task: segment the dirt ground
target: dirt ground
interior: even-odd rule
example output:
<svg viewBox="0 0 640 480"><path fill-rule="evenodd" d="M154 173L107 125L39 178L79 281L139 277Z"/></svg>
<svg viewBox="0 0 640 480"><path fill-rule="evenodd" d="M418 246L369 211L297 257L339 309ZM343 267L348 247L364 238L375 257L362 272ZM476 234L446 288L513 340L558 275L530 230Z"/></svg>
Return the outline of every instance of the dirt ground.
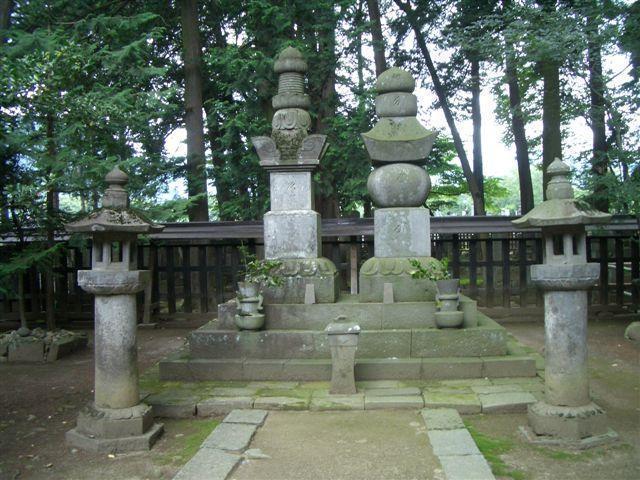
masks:
<svg viewBox="0 0 640 480"><path fill-rule="evenodd" d="M217 420L166 420L164 435L150 453L111 456L91 454L70 449L64 443L64 433L73 427L78 410L91 399L93 379L93 351L91 347L52 364L0 364L0 479L170 479L197 449L201 442L217 424ZM519 480L558 479L599 479L620 480L640 478L640 351L622 338L628 320L610 319L590 322L589 331L591 382L594 400L608 411L611 426L620 434L620 441L613 446L596 448L579 454L531 446L523 442L517 433L517 427L526 423L526 415L477 415L464 418L476 434L483 439L499 478ZM181 346L189 329L139 330L139 359L141 372L149 368L168 353ZM543 324L538 322L505 325L520 341L542 352L544 337Z"/></svg>

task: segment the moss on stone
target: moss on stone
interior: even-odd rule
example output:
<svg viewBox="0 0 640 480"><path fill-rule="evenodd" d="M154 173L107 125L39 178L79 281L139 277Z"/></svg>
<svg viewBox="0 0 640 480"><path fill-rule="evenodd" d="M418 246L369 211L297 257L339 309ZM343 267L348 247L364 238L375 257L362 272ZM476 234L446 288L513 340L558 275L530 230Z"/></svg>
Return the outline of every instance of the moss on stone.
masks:
<svg viewBox="0 0 640 480"><path fill-rule="evenodd" d="M155 462L161 465L166 465L170 464L180 466L184 465L188 461L195 455L204 441L220 422L217 420L199 420L186 419L182 420L174 420L173 422L176 430L184 432L183 436L177 436L172 439L172 449L156 458Z"/></svg>
<svg viewBox="0 0 640 480"><path fill-rule="evenodd" d="M476 430L466 421L465 425L479 449L491 467L492 471L496 476L508 478L515 480L524 480L529 477L524 471L510 468L502 459L500 456L508 452L514 448L513 442L503 438L493 438L485 435Z"/></svg>

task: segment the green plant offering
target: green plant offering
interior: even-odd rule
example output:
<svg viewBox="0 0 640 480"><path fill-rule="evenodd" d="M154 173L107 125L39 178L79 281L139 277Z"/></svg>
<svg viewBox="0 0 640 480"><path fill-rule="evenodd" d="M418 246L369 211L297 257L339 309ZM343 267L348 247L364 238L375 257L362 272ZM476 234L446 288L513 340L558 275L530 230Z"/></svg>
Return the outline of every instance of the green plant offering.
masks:
<svg viewBox="0 0 640 480"><path fill-rule="evenodd" d="M451 278L451 274L448 269L449 261L446 257L441 260L433 259L425 266L418 259L409 259L409 263L415 270L410 271L411 277L415 279L428 279L434 281L447 279Z"/></svg>
<svg viewBox="0 0 640 480"><path fill-rule="evenodd" d="M261 288L266 287L274 287L283 285L283 279L278 273L279 268L282 266L282 262L277 260L258 260L256 256L250 252L245 245L240 245L239 249L244 272L244 278L245 282L258 284Z"/></svg>

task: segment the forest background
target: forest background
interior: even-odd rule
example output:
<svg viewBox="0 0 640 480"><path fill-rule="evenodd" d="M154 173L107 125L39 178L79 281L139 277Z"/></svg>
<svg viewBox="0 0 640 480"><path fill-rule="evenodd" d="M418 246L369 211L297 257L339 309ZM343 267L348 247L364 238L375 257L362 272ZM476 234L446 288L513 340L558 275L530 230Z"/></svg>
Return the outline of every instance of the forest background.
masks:
<svg viewBox="0 0 640 480"><path fill-rule="evenodd" d="M365 186L371 167L359 135L374 125L374 78L391 65L410 70L420 86L420 120L429 128L431 118L442 118L440 133L426 167L435 185L426 205L437 215L522 214L542 200L547 177L541 173L557 157L569 162L575 170L574 183L583 201L611 213L640 215L640 1L604 0L337 0L221 0L204 2L151 0L0 0L0 237L17 240L18 254L0 266L0 277L20 273L34 264L47 266L61 246L54 241L64 222L98 207L106 173L117 164L130 175L131 203L158 221L258 220L269 207L268 177L260 167L249 138L269 134L277 79L272 70L275 55L289 44L302 50L309 64L307 90L311 98L312 130L329 136L330 148L315 176L317 209L324 218L371 216L372 208ZM491 138L500 139L514 158L482 150L482 120L491 117ZM485 160L507 166L503 176L484 176ZM176 140L185 137L185 155L176 155Z"/></svg>

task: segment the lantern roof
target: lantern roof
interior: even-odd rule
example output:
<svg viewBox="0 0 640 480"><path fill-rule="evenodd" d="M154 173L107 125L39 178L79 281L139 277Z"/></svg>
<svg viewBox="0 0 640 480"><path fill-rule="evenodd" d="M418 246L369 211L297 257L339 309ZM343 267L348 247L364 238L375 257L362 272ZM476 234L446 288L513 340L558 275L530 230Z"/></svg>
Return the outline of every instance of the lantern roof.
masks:
<svg viewBox="0 0 640 480"><path fill-rule="evenodd" d="M612 215L588 207L575 199L573 189L569 180L570 169L567 164L556 158L547 169L547 174L551 177L546 190L547 199L520 218L512 221L517 228L529 228L609 223Z"/></svg>
<svg viewBox="0 0 640 480"><path fill-rule="evenodd" d="M165 227L154 223L147 219L141 214L131 209L129 205L129 198L125 187L128 182L128 176L116 166L106 175L105 179L108 185L102 200L102 208L77 221L69 223L65 225L66 230L72 233L83 233L116 232L141 234L159 232Z"/></svg>

